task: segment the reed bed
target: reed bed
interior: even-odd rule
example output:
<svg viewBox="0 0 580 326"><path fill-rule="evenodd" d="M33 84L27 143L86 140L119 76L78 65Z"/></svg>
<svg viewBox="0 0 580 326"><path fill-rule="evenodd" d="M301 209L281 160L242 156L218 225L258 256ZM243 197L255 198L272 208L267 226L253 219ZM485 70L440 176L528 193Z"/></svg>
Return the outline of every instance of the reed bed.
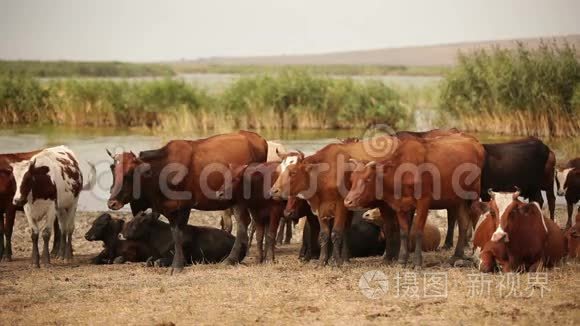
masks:
<svg viewBox="0 0 580 326"><path fill-rule="evenodd" d="M37 124L81 126L99 126L132 127L147 126L159 131L229 130L237 128L253 129L340 128L359 128L376 122L385 123L401 128L408 126L410 114L395 91L378 81L360 82L351 80L317 76L302 70L285 70L278 73L243 77L218 94L213 94L202 88L179 79L169 79L142 81L61 79L42 81L20 75L0 75L0 122L6 125Z"/></svg>
<svg viewBox="0 0 580 326"><path fill-rule="evenodd" d="M458 66L448 73L441 85L440 108L455 118L461 128L472 131L481 131L510 134L548 136L576 136L580 134L580 65L578 53L574 47L568 44L560 45L544 42L539 48L531 50L521 44L514 50L496 48L491 50L479 50L469 54L460 54Z"/></svg>
<svg viewBox="0 0 580 326"><path fill-rule="evenodd" d="M146 63L109 62L49 61L12 61L0 60L0 75L4 74L27 75L37 77L119 77L125 78L130 77L161 76L172 76L176 74L169 65Z"/></svg>

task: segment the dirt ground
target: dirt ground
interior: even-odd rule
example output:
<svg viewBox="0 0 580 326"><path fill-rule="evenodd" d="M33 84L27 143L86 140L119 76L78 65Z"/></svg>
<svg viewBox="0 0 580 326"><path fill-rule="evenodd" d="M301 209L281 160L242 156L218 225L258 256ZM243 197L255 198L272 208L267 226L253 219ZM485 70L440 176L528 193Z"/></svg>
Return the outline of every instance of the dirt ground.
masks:
<svg viewBox="0 0 580 326"><path fill-rule="evenodd" d="M0 325L67 324L135 324L156 325L265 323L270 324L381 324L385 323L410 324L496 324L500 323L533 324L550 323L580 325L580 265L577 261L567 262L544 274L503 274L483 277L472 268L452 268L444 262L453 252L444 250L424 254L426 268L419 272L397 266L384 266L380 257L353 259L349 265L340 268L330 267L319 268L315 263L302 263L297 258L301 230L296 229L292 244L278 247L276 264L257 265L252 254L239 266L203 265L188 267L179 275L169 276L166 268L144 267L141 263L102 266L88 265L88 259L100 251L100 243L89 243L82 237L98 213L78 213L74 242L75 262L67 267L57 260L48 268L35 269L29 266L30 240L24 216L18 215L14 238L14 262L0 262ZM194 212L190 220L192 224L218 226L218 213ZM429 218L445 232L446 218L434 216ZM566 209L558 206L557 215L561 226Z"/></svg>

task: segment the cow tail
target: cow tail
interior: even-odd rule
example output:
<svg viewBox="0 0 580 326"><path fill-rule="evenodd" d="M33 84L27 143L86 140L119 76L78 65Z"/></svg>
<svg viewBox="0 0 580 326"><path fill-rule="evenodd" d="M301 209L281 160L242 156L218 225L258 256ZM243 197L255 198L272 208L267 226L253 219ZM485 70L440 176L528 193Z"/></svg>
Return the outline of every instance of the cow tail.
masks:
<svg viewBox="0 0 580 326"><path fill-rule="evenodd" d="M96 169L95 165L90 162L87 161L88 165L90 166L89 179L88 183L84 185L83 186L82 190L84 191L93 189L96 183L96 178L97 172L96 174Z"/></svg>

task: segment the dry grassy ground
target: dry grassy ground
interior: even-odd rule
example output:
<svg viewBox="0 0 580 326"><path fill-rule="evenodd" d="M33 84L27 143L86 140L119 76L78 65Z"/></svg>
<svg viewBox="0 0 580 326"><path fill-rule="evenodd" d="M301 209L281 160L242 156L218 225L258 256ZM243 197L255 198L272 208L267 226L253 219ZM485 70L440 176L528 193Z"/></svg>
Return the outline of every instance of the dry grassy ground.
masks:
<svg viewBox="0 0 580 326"><path fill-rule="evenodd" d="M100 250L100 244L85 242L83 235L97 213L79 213L75 235L75 264L69 267L56 262L48 268L34 269L29 266L30 242L23 216L18 216L14 238L15 262L0 262L0 324L148 324L228 324L253 323L370 324L392 322L399 324L494 324L502 323L533 324L550 323L580 325L580 263L569 262L549 272L546 292L540 297L538 286L531 298L510 296L500 284L507 284L507 275L491 276L490 294L473 294L473 285L479 288L482 283L469 280L479 275L473 268L449 268L444 262L451 252L443 251L425 254L425 263L428 267L416 274L419 290L417 299L404 291L413 287L397 286L396 277L412 271L395 266L384 266L379 257L352 260L350 265L340 268L320 268L311 263L302 263L297 260L298 243L279 247L277 264L258 266L252 256L239 266L209 265L188 267L185 272L176 276L167 276L167 269L146 267L140 264L97 266L89 265L86 261ZM385 292L377 292L378 299L369 299L360 291L359 282L363 273L375 270L386 274L388 285ZM424 296L424 291L434 289L424 283L424 276L440 272L447 274L447 295L443 297ZM218 220L215 215L194 213L190 223L217 225ZM518 290L526 292L528 275L520 275ZM444 231L445 219L433 217L433 221ZM558 207L558 215L561 219L565 215L562 207ZM370 286L376 287L379 283L371 281Z"/></svg>

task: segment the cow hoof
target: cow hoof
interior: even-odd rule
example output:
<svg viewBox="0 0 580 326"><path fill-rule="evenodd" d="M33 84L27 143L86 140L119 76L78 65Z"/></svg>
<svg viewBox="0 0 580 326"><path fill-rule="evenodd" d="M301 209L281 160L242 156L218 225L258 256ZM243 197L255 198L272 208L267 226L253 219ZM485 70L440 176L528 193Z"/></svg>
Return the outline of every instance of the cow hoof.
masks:
<svg viewBox="0 0 580 326"><path fill-rule="evenodd" d="M122 264L126 261L125 260L122 256L118 256L120 257L116 257L113 261L113 264Z"/></svg>
<svg viewBox="0 0 580 326"><path fill-rule="evenodd" d="M146 260L145 265L147 267L151 267L156 266L154 265L158 262L156 261L154 261L150 256L150 258Z"/></svg>
<svg viewBox="0 0 580 326"><path fill-rule="evenodd" d="M442 248L444 250L450 250L453 246L453 244L447 244L447 243L443 245Z"/></svg>
<svg viewBox="0 0 580 326"><path fill-rule="evenodd" d="M172 267L170 271L170 275L174 275L181 274L184 272L184 268L182 267Z"/></svg>
<svg viewBox="0 0 580 326"><path fill-rule="evenodd" d="M31 266L33 268L40 268L40 264L38 263L32 263Z"/></svg>
<svg viewBox="0 0 580 326"><path fill-rule="evenodd" d="M238 262L234 259L230 258L226 258L222 263L223 265L230 266L236 265Z"/></svg>
<svg viewBox="0 0 580 326"><path fill-rule="evenodd" d="M13 259L9 256L6 256L2 259L7 262L11 262L12 260Z"/></svg>

